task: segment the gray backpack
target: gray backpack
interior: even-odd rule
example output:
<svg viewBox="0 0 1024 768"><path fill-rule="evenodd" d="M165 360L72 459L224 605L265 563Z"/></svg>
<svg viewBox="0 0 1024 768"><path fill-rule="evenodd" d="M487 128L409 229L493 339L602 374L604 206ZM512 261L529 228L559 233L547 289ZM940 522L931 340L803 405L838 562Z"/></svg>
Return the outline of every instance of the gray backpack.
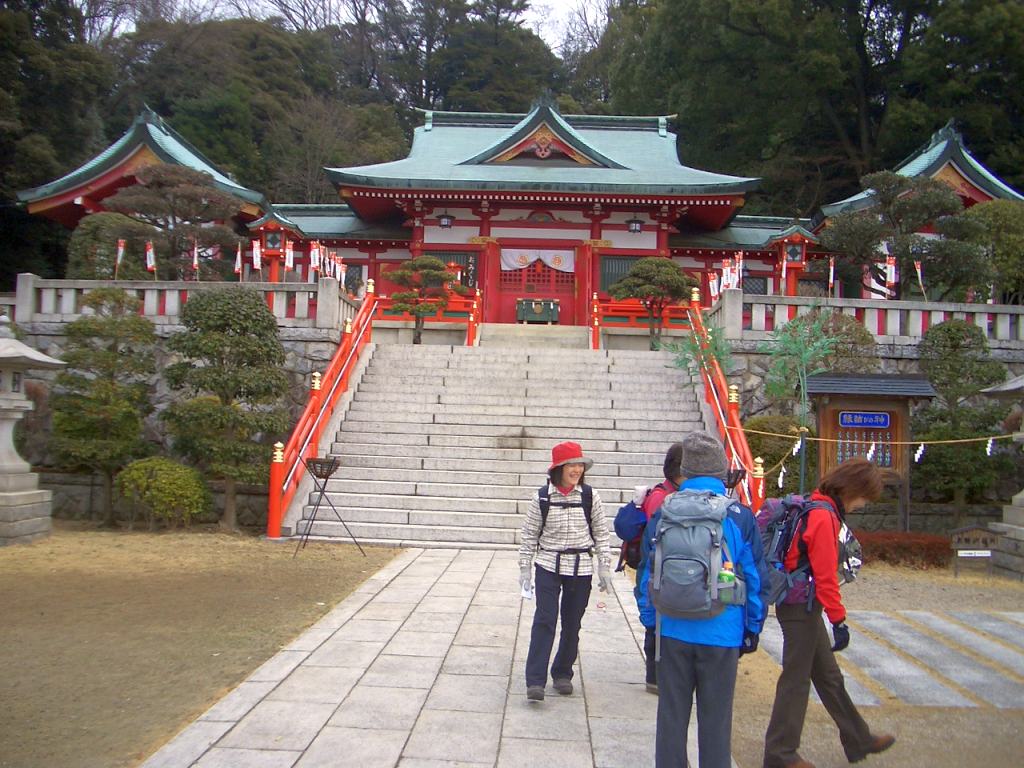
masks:
<svg viewBox="0 0 1024 768"><path fill-rule="evenodd" d="M684 619L707 619L720 615L727 605L744 605L746 601L746 587L739 565L732 556L724 537L723 524L728 509L735 501L727 497L709 492L685 490L667 496L660 509L661 515L653 541L652 569L649 580L651 601L657 612L659 636L661 616ZM720 584L719 577L724 562L732 563L735 580Z"/></svg>

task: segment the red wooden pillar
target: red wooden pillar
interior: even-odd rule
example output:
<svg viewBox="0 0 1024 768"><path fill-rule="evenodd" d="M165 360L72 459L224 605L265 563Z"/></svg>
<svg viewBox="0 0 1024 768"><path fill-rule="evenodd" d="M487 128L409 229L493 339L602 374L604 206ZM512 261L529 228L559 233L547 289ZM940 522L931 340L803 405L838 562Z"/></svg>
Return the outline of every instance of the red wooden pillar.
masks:
<svg viewBox="0 0 1024 768"><path fill-rule="evenodd" d="M478 269L479 279L482 284L484 304L483 323L494 323L498 322L500 308L499 304L501 272L500 255L500 247L496 240L489 238L480 254L482 263Z"/></svg>
<svg viewBox="0 0 1024 768"><path fill-rule="evenodd" d="M592 290L592 267L595 252L593 246L588 242L576 248L575 279L575 302L574 325L590 325L591 298Z"/></svg>

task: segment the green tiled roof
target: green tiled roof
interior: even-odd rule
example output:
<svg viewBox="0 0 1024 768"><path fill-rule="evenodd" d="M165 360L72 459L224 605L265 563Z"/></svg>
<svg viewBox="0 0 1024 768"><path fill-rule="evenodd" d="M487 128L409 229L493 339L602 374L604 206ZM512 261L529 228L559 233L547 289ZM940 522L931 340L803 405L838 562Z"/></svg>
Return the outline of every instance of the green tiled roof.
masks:
<svg viewBox="0 0 1024 768"><path fill-rule="evenodd" d="M894 172L907 177L925 176L930 178L950 162L970 181L993 198L1024 201L1024 196L1001 181L967 151L964 145L962 136L956 129L951 119L944 127L934 134L926 144L897 167ZM832 204L821 206L822 218L848 211L864 210L872 205L872 190L868 190Z"/></svg>
<svg viewBox="0 0 1024 768"><path fill-rule="evenodd" d="M130 128L120 139L94 158L70 173L56 180L35 188L18 192L18 198L23 202L30 202L58 195L86 184L108 172L133 154L143 144L165 163L182 166L211 174L217 188L242 200L267 208L269 204L261 193L249 189L233 181L193 146L171 128L154 112L147 108L134 121Z"/></svg>
<svg viewBox="0 0 1024 768"><path fill-rule="evenodd" d="M359 186L396 190L535 191L612 194L716 195L752 192L759 186L759 179L723 175L690 168L679 163L675 135L666 130L666 117L641 117L560 116L549 104L538 103L528 115L514 114L427 112L425 125L416 128L412 148L407 159L367 166L326 169L328 179L338 186ZM543 122L561 139L595 161L596 165L528 165L483 161L526 137Z"/></svg>
<svg viewBox="0 0 1024 768"><path fill-rule="evenodd" d="M674 249L684 249L763 250L767 242L777 237L788 228L796 224L805 228L810 228L810 219L802 219L795 222L791 217L779 217L744 215L738 215L725 227L718 231L708 232L701 230L686 231L669 235L669 246Z"/></svg>
<svg viewBox="0 0 1024 768"><path fill-rule="evenodd" d="M297 232L307 239L339 239L348 237L408 241L413 237L411 231L401 225L401 221L389 224L388 222L366 222L357 217L347 204L276 204L268 211L267 215L249 225L251 230L271 220L277 220L282 226Z"/></svg>

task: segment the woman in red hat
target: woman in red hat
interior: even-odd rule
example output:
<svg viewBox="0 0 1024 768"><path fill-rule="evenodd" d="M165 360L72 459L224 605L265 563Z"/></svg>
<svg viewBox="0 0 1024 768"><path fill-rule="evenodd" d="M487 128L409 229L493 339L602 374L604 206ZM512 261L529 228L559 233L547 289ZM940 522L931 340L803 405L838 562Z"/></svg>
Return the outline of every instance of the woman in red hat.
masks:
<svg viewBox="0 0 1024 768"><path fill-rule="evenodd" d="M554 689L562 695L572 695L573 665L577 656L580 625L591 593L593 570L592 556L597 554L600 591L610 589L611 560L608 547L609 537L601 500L597 492L583 481L585 472L593 463L576 443L566 442L552 448L552 463L548 471L549 481L535 493L522 530L519 560L521 585L525 595L531 588L531 564L535 565L536 587L536 607L526 668L527 699L538 701L544 700L550 658L559 612L562 620L559 646L550 670Z"/></svg>

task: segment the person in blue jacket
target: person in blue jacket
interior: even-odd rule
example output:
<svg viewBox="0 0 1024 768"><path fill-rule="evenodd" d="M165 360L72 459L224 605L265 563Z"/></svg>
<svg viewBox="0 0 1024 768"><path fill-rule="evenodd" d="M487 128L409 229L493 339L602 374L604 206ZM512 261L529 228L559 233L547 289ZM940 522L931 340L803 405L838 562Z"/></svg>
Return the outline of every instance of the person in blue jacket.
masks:
<svg viewBox="0 0 1024 768"><path fill-rule="evenodd" d="M660 658L657 663L659 696L656 743L656 768L688 768L686 753L687 733L693 700L696 692L700 768L730 768L732 709L739 655L755 651L765 616L764 595L767 589L767 575L762 546L756 523L749 509L743 508L729 512L723 522L723 532L729 549L739 566L738 571L746 581L747 599L744 606L728 606L717 617L706 619L679 619L661 616ZM680 490L707 491L725 496L728 462L720 442L706 433L692 433L683 440ZM659 510L646 527L642 542L643 552L639 582L641 620L647 626L655 626L655 612L649 594L650 557L661 514Z"/></svg>

